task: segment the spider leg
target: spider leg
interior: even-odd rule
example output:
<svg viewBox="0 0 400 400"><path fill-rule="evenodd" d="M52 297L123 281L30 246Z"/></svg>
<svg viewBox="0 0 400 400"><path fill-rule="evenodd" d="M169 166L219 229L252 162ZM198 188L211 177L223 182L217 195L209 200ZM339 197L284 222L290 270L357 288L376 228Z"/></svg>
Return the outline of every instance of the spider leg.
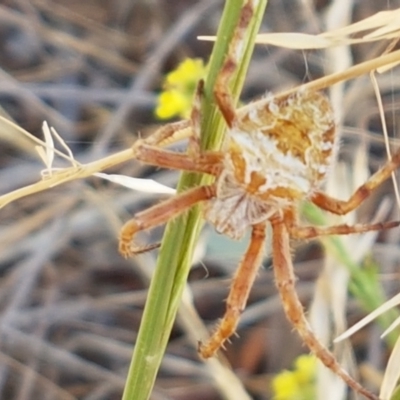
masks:
<svg viewBox="0 0 400 400"><path fill-rule="evenodd" d="M241 314L245 308L248 297L262 260L266 233L265 232L266 223L260 223L253 226L250 243L245 255L238 268L232 282L229 295L226 302L226 312L213 334L206 343L200 343L198 350L200 354L203 358L208 358L213 356L219 348L223 346L224 342L235 333Z"/></svg>
<svg viewBox="0 0 400 400"><path fill-rule="evenodd" d="M201 109L201 100L203 93L204 81L200 79L195 94L190 119L183 120L167 124L162 126L145 139L140 139L135 142L132 147L135 153L137 147L145 144L149 146L160 147L164 147L187 138L194 143L193 147L195 150L199 150Z"/></svg>
<svg viewBox="0 0 400 400"><path fill-rule="evenodd" d="M201 153L196 156L193 156L189 154L175 152L141 143L142 144L137 145L135 151L135 159L142 162L165 168L182 170L209 174L214 175L218 175L221 171L223 167L222 162L225 155L221 152L217 152L209 151Z"/></svg>
<svg viewBox="0 0 400 400"><path fill-rule="evenodd" d="M134 146L134 156L138 161L165 168L176 169L209 174L214 175L219 175L223 167L224 153L215 151L200 151L200 129L201 117L200 115L201 99L204 83L201 79L198 84L193 105L190 121L183 121L177 122L177 128L181 128L182 123L185 127L187 122L191 123L191 134L189 137L189 143L187 153L179 153L163 149L158 146L159 140L166 144L166 135L173 135L176 123L160 129L148 138L144 140L138 140Z"/></svg>
<svg viewBox="0 0 400 400"><path fill-rule="evenodd" d="M318 339L314 334L305 316L303 308L295 289L295 279L289 243L289 233L285 225L284 220L279 217L275 217L271 219L273 234L272 238L274 271L276 284L282 301L287 318L295 328L305 343L311 351L326 367L330 369L340 377L354 390L371 400L379 400L377 396L367 390L356 381L343 369L334 356Z"/></svg>
<svg viewBox="0 0 400 400"><path fill-rule="evenodd" d="M400 226L400 221L381 222L368 224L357 224L351 225L343 224L326 227L308 226L300 226L297 221L295 209L289 208L284 211L284 218L285 225L291 237L297 239L310 239L321 236L334 235L343 235L361 233L372 231L377 231L394 228Z"/></svg>
<svg viewBox="0 0 400 400"><path fill-rule="evenodd" d="M232 39L230 43L228 52L217 78L214 89L214 96L221 112L228 126L232 127L236 119L236 108L231 94L229 88L230 81L240 61L243 57L244 47L242 44L247 28L253 15L254 9L253 1L249 0L244 5L241 10L239 20Z"/></svg>
<svg viewBox="0 0 400 400"><path fill-rule="evenodd" d="M135 159L142 162L161 167L218 175L222 169L222 162L225 155L221 152L201 152L200 147L201 117L201 98L203 94L204 81L200 80L197 86L192 108L190 120L180 121L163 126L147 138L137 140L132 147ZM163 147L185 138L189 138L187 154L183 154L163 149Z"/></svg>
<svg viewBox="0 0 400 400"><path fill-rule="evenodd" d="M391 229L400 226L400 221L390 221L388 222L383 222L371 224L358 224L350 225L344 224L327 227L303 226L292 226L288 227L289 232L291 237L298 239L310 239L321 236L334 235L345 235L350 234L363 233L371 231L378 231L386 229Z"/></svg>
<svg viewBox="0 0 400 400"><path fill-rule="evenodd" d="M390 177L393 172L400 166L400 149L393 156L391 160L387 162L384 166L369 178L368 181L358 188L350 198L346 201L339 200L331 197L321 192L316 192L311 196L311 201L320 208L338 215L344 215L357 208L371 193L374 190Z"/></svg>
<svg viewBox="0 0 400 400"><path fill-rule="evenodd" d="M181 194L173 197L135 215L132 219L125 223L120 232L119 245L119 252L125 257L144 252L159 246L154 244L140 247L132 245L132 239L137 232L160 225L188 209L198 202L208 200L216 196L216 186L214 185L196 187Z"/></svg>
<svg viewBox="0 0 400 400"><path fill-rule="evenodd" d="M194 97L191 111L190 120L192 130L192 134L189 138L188 150L188 154L192 155L196 155L201 153L201 105L204 89L204 80L201 79L198 83L196 89Z"/></svg>
<svg viewBox="0 0 400 400"><path fill-rule="evenodd" d="M144 139L140 139L135 142L132 147L135 152L136 147L144 143L150 146L159 146L164 147L186 138L190 137L193 133L191 129L191 120L183 120L164 125L158 129L148 137Z"/></svg>

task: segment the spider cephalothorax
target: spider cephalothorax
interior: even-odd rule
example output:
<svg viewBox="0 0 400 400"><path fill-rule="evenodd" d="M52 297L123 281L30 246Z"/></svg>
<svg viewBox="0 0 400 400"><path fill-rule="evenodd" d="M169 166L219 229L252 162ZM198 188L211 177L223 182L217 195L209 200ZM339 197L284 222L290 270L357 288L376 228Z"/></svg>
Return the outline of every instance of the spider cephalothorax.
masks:
<svg viewBox="0 0 400 400"><path fill-rule="evenodd" d="M329 102L322 94L300 89L293 95L277 96L255 102L236 110L228 89L230 79L243 52L243 37L253 10L253 2L248 0L242 8L242 14L227 55L216 82L214 93L215 99L227 125L226 143L223 151L202 151L199 146L200 130L202 81L199 83L190 120L164 126L148 138L135 143L133 147L134 156L141 161L162 167L179 169L215 175L215 184L195 187L135 215L121 230L119 248L121 253L126 257L151 249L154 245L139 247L131 242L137 232L162 224L198 203L203 203L205 218L215 226L218 231L234 238L240 238L247 229L252 230L248 248L235 273L226 303L226 312L209 340L199 345L199 353L203 358L211 357L235 331L263 257L267 222L272 226L272 254L276 285L287 317L311 351L329 368L344 380L349 386L369 399L378 400L377 396L367 390L347 374L330 351L320 343L308 323L295 289L295 280L289 242L290 238L307 239L323 235L356 233L398 226L399 222L393 222L354 226L340 225L329 227L302 226L298 224L297 207L300 200L308 200L322 209L339 215L343 215L357 208L400 164L400 151L396 152L390 161L377 172L346 201L335 199L321 191L321 185L329 169L335 149L335 126L333 114ZM158 147L178 132L191 126L190 151L186 154L173 152Z"/></svg>

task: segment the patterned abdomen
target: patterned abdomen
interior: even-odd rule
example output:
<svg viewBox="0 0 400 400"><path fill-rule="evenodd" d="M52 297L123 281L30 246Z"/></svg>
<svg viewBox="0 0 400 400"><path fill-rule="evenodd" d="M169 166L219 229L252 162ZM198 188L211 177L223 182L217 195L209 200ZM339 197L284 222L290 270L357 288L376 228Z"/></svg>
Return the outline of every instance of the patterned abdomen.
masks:
<svg viewBox="0 0 400 400"><path fill-rule="evenodd" d="M271 99L267 106L261 109L251 109L251 104L239 117L237 125L229 132L230 146L229 156L227 160L227 168L231 170L237 182L249 192L265 200L271 197L289 201L306 197L314 190L319 187L327 174L335 146L335 126L333 112L327 99L321 94L317 92L299 92L283 99Z"/></svg>

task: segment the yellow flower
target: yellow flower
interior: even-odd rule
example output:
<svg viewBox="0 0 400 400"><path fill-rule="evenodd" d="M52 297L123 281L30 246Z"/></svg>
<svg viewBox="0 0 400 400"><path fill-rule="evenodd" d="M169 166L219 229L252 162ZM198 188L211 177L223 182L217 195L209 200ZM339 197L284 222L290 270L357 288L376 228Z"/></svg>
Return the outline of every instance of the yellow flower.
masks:
<svg viewBox="0 0 400 400"><path fill-rule="evenodd" d="M189 116L192 104L193 95L198 81L204 77L206 71L202 59L186 59L173 71L166 75L163 85L164 89L160 94L158 100L158 104L155 111L155 115L161 119L168 119L177 116L182 118L186 118Z"/></svg>
<svg viewBox="0 0 400 400"><path fill-rule="evenodd" d="M301 384L307 384L311 382L315 379L316 368L317 366L315 357L311 355L301 355L296 359L295 364L295 368L294 373L296 376L296 380Z"/></svg>
<svg viewBox="0 0 400 400"><path fill-rule="evenodd" d="M189 58L180 63L177 68L169 73L166 77L166 84L177 87L186 85L194 83L193 88L194 88L198 80L204 77L205 69L202 59L191 59Z"/></svg>
<svg viewBox="0 0 400 400"><path fill-rule="evenodd" d="M293 371L289 371L285 370L273 378L272 383L272 388L274 395L272 400L311 400L315 399L315 382L314 382L316 370L316 360L314 356L310 355L302 355L297 358L294 364L295 368Z"/></svg>
<svg viewBox="0 0 400 400"><path fill-rule="evenodd" d="M178 115L182 116L180 115L188 109L188 106L190 110L190 103L189 105L187 99L179 90L170 90L162 92L159 96L157 107L155 111L157 117L161 119L169 119Z"/></svg>
<svg viewBox="0 0 400 400"><path fill-rule="evenodd" d="M294 373L290 371L285 370L277 375L272 381L272 387L274 394L273 400L284 400L295 399L297 394L300 389Z"/></svg>

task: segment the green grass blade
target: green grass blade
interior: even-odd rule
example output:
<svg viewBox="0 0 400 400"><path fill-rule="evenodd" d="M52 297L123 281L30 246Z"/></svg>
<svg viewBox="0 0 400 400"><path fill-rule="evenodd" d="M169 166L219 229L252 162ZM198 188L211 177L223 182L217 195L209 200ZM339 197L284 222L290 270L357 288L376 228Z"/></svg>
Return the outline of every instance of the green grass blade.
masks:
<svg viewBox="0 0 400 400"><path fill-rule="evenodd" d="M201 214L199 207L195 207L186 214L168 223L165 233L157 264L156 270L150 285L149 292L124 391L123 400L146 400L150 396L156 376L164 354L190 268L193 252L202 224ZM224 126L221 117L217 111L213 99L212 93L216 78L226 53L242 6L245 1L226 1L225 6L209 66L208 74L205 84L205 98L202 105L202 146L207 149L218 149L223 141ZM255 38L268 0L260 0L255 6L255 12L245 43L245 54L237 73L232 81L232 92L235 99L239 97L254 45ZM210 178L187 173L183 173L178 186L179 191L210 182Z"/></svg>

